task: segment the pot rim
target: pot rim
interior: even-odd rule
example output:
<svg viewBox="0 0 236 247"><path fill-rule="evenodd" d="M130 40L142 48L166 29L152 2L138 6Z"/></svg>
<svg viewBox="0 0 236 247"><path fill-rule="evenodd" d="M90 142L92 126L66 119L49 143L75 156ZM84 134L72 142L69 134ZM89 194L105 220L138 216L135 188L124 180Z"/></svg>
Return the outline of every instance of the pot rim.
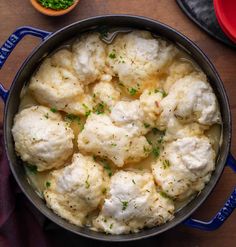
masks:
<svg viewBox="0 0 236 247"><path fill-rule="evenodd" d="M220 178L223 172L227 158L230 149L232 126L231 113L228 99L222 80L221 80L217 71L205 53L192 41L183 34L171 27L156 20L142 16L132 15L115 14L113 15L103 15L95 16L80 20L62 28L54 32L35 48L25 60L18 71L9 90L9 96L7 99L4 111L4 143L11 170L19 186L29 200L42 214L58 225L67 230L81 236L96 240L116 242L134 241L158 235L178 225L191 216L204 202L212 192ZM77 230L71 228L73 225L54 213L50 214L46 209L37 204L26 190L26 187L18 176L12 163L8 147L7 131L8 127L6 119L12 91L15 86L18 77L33 55L46 44L48 40L62 33L66 30L85 22L95 21L99 21L103 19L108 19L111 18L125 18L131 21L136 19L151 23L176 34L183 40L185 40L207 63L210 68L214 73L216 77L223 95L223 99L225 102L226 110L229 114L228 115L229 120L227 124L229 125L228 135L222 138L227 138L226 147L226 151L222 153L223 158L221 162L217 164L220 167L218 176L208 189L207 193L204 196L202 193L185 206L186 207L198 198L201 197L196 205L184 215L174 221L174 219L160 226L156 226L147 230L146 228L137 233L117 235L106 235L105 233L95 232L86 228L87 230L83 232L83 227L77 227ZM183 48L185 46L176 42L176 44ZM210 180L208 183L212 180L212 176ZM129 26L128 22L126 26ZM207 183L205 187L207 187Z"/></svg>

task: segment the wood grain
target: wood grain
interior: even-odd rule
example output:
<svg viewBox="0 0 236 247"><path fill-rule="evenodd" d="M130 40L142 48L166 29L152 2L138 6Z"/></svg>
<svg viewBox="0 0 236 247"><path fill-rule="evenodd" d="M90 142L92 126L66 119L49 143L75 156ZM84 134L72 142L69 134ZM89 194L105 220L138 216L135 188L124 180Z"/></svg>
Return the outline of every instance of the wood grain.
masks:
<svg viewBox="0 0 236 247"><path fill-rule="evenodd" d="M30 0L24 0L18 1L12 0L2 1L0 3L0 44L4 42L8 37L18 26L29 25L51 31L54 31L71 23L87 17L105 14L132 14L145 16L158 20L171 26L184 34L196 43L209 57L217 69L224 83L230 102L233 120L233 127L236 120L236 81L236 50L229 48L210 37L189 20L181 11L174 0L81 0L79 4L74 11L67 15L62 17L50 17L44 16L37 12L30 4ZM172 230L158 237L140 242L139 246L146 244L160 246L178 246L185 247L208 246L221 247L236 246L236 212L234 212L224 225L219 230L212 232L206 232L190 229L183 226L179 226ZM211 196L207 200L195 214L194 216L200 219L208 219L216 213L232 190L236 183L236 176L227 168ZM8 89L16 72L24 60L39 42L36 38L26 37L16 48L0 72L0 80ZM232 151L236 156L236 131L233 131ZM139 245L138 243L131 243L123 246L135 246ZM1 103L0 112L2 118L3 107ZM102 244L100 243L96 246L109 246L109 244ZM114 245L121 246L121 244L115 244Z"/></svg>

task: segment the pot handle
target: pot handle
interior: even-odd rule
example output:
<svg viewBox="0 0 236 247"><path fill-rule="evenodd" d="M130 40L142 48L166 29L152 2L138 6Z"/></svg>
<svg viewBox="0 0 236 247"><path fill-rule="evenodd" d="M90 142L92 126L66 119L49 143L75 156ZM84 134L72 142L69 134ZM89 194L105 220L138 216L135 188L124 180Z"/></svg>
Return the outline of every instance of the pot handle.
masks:
<svg viewBox="0 0 236 247"><path fill-rule="evenodd" d="M185 225L194 228L207 231L212 231L218 229L226 220L231 214L236 207L236 187L235 187L231 195L228 199L224 205L214 217L209 221L202 221L195 219L189 218L183 222ZM236 171L236 161L233 156L230 153L227 159L227 164L235 173Z"/></svg>
<svg viewBox="0 0 236 247"><path fill-rule="evenodd" d="M52 33L50 32L27 26L23 26L16 29L16 31L12 33L6 41L0 48L0 70L8 58L8 57L19 42L25 35L30 35L38 37L44 40ZM8 95L8 90L5 89L1 83L0 84L0 96L4 102L5 103L7 99Z"/></svg>

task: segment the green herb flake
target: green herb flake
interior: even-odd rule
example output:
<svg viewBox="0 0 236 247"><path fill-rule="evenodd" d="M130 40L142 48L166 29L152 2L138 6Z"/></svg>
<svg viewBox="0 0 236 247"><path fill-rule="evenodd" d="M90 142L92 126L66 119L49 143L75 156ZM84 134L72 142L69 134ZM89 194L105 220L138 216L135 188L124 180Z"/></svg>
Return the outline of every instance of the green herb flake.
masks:
<svg viewBox="0 0 236 247"><path fill-rule="evenodd" d="M56 108L52 107L50 110L51 112L56 113L58 110Z"/></svg>
<svg viewBox="0 0 236 247"><path fill-rule="evenodd" d="M88 189L90 187L90 183L88 182L89 176L88 174L86 181L85 182L86 187L85 185L86 189Z"/></svg>
<svg viewBox="0 0 236 247"><path fill-rule="evenodd" d="M148 149L145 145L143 148L143 151L146 153L150 153L151 149L150 151L149 146Z"/></svg>
<svg viewBox="0 0 236 247"><path fill-rule="evenodd" d="M153 128L152 131L152 132L155 136L159 131L157 128Z"/></svg>
<svg viewBox="0 0 236 247"><path fill-rule="evenodd" d="M165 192L161 191L160 190L160 195L164 198L170 199L170 198Z"/></svg>
<svg viewBox="0 0 236 247"><path fill-rule="evenodd" d="M81 105L84 107L85 111L85 116L88 117L91 113L91 111L87 105L83 104Z"/></svg>
<svg viewBox="0 0 236 247"><path fill-rule="evenodd" d="M51 186L51 182L50 181L46 181L45 186L46 184L46 188L49 188Z"/></svg>
<svg viewBox="0 0 236 247"><path fill-rule="evenodd" d="M114 223L110 224L109 228L112 229L113 225L113 224Z"/></svg>
<svg viewBox="0 0 236 247"><path fill-rule="evenodd" d="M134 96L137 92L138 91L134 88L131 88L127 91L129 91L130 95Z"/></svg>
<svg viewBox="0 0 236 247"><path fill-rule="evenodd" d="M106 106L104 102L100 102L102 103L98 103L93 109L94 110L92 111L98 115L103 114L105 111L105 106Z"/></svg>
<svg viewBox="0 0 236 247"><path fill-rule="evenodd" d="M72 4L73 5L75 0L37 0L43 7L55 10L60 10L69 8Z"/></svg>
<svg viewBox="0 0 236 247"><path fill-rule="evenodd" d="M47 119L49 118L49 114L47 113L43 116Z"/></svg>
<svg viewBox="0 0 236 247"><path fill-rule="evenodd" d="M103 165L103 166L109 177L113 176L112 175L112 171L108 163L104 161L102 161Z"/></svg>
<svg viewBox="0 0 236 247"><path fill-rule="evenodd" d="M109 58L114 59L116 58L116 54L114 53L110 53L109 56Z"/></svg>
<svg viewBox="0 0 236 247"><path fill-rule="evenodd" d="M29 172L33 174L37 174L38 170L37 171L37 166L29 164L27 164L26 167Z"/></svg>
<svg viewBox="0 0 236 247"><path fill-rule="evenodd" d="M161 93L163 97L163 98L167 96L168 94L162 89L156 89L155 88L154 93Z"/></svg>
<svg viewBox="0 0 236 247"><path fill-rule="evenodd" d="M152 152L155 158L158 158L160 154L160 148L158 147L153 147L152 150Z"/></svg>
<svg viewBox="0 0 236 247"><path fill-rule="evenodd" d="M135 180L133 178L132 180L133 184L136 184Z"/></svg>
<svg viewBox="0 0 236 247"><path fill-rule="evenodd" d="M144 123L144 127L147 128L151 127L150 126L150 124L146 123Z"/></svg>
<svg viewBox="0 0 236 247"><path fill-rule="evenodd" d="M123 211L127 209L126 208L128 207L128 201L121 201L122 205L122 209Z"/></svg>
<svg viewBox="0 0 236 247"><path fill-rule="evenodd" d="M170 167L171 165L169 160L164 160L163 163L163 168L166 169Z"/></svg>

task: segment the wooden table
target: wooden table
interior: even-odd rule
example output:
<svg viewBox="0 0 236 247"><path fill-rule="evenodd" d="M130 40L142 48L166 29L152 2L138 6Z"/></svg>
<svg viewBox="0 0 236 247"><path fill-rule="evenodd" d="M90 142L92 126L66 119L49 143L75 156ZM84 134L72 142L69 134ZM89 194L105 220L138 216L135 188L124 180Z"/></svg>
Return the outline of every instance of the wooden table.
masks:
<svg viewBox="0 0 236 247"><path fill-rule="evenodd" d="M78 20L92 16L106 14L132 14L146 16L158 20L171 26L178 30L197 43L200 47L209 57L216 67L225 85L229 97L234 125L236 118L236 51L229 48L210 37L191 22L181 11L174 0L81 0L79 4L75 10L66 16L55 18L47 17L40 14L32 8L29 0L0 0L0 43L3 43L8 37L18 26L29 25L51 31L56 30ZM185 247L198 246L231 247L236 246L236 211L231 216L219 230L212 232L205 232L188 228L183 226L179 226L174 229L163 234L161 236L140 242L141 245L172 246L178 246ZM195 214L194 216L200 219L208 219L212 217L223 204L225 200L231 192L236 183L236 176L227 167L214 192ZM8 89L16 72L21 64L33 48L39 43L38 39L30 37L26 37L17 47L6 63L4 67L0 72L0 80ZM232 151L236 156L236 129L233 134L232 147ZM138 243L130 243L128 244L118 244L118 246L137 246ZM100 242L96 242L96 246L111 246L108 244L103 244ZM90 246L95 246L95 242L88 241ZM1 103L0 113L2 118L3 107Z"/></svg>

